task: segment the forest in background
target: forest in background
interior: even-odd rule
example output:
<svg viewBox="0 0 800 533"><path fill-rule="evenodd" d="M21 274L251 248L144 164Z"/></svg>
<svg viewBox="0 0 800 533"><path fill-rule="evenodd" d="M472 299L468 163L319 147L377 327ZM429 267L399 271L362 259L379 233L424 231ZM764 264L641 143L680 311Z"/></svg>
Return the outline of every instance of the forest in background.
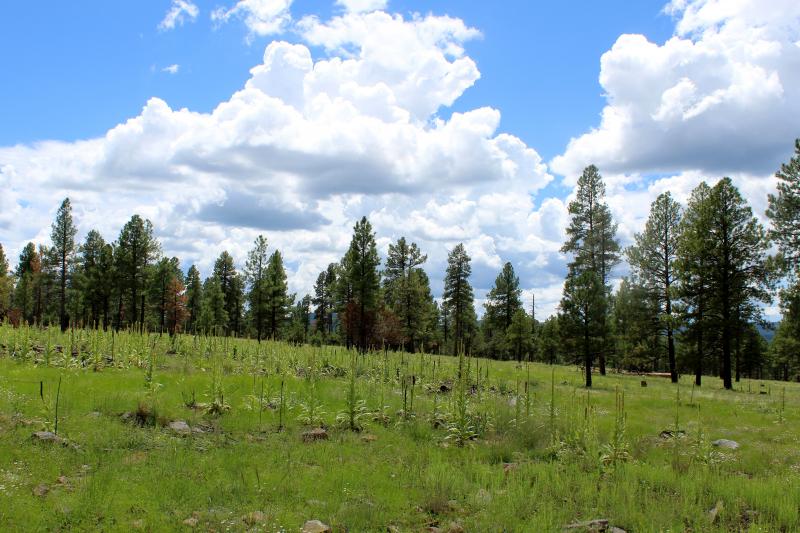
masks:
<svg viewBox="0 0 800 533"><path fill-rule="evenodd" d="M511 262L504 265L486 299L483 316L478 320L470 281L471 259L462 243L450 250L441 299L434 298L425 269L426 254L403 236L391 245L382 265L372 227L366 216L355 224L350 245L343 258L320 272L311 295L289 294L282 252L271 249L265 236L258 236L241 270L228 252L221 253L205 281L194 264L185 270L178 257L164 257L150 221L134 214L111 243L94 229L78 244L70 199L63 200L52 225L51 244L27 243L13 271L0 243L0 317L13 324L60 325L63 331L70 327L141 330L170 334L182 332L284 340L296 343L339 344L360 349L391 349L454 354L461 352L493 358L583 365L586 385L591 386L593 367L604 375L609 368L647 372L669 372L674 382L680 373L693 373L698 386L705 375L721 377L726 388L742 377L800 379L800 139L793 158L777 172L777 194L768 196L770 227L765 229L729 178L696 187L684 207L666 191L653 202L647 223L630 247L622 250L616 235L617 226L605 200L604 180L595 166L584 169L569 207L571 219L562 251L570 256L559 313L540 321L522 301L520 281ZM767 327L761 309L777 298L783 315L769 344L759 330ZM631 272L612 290L613 272L625 260Z"/></svg>

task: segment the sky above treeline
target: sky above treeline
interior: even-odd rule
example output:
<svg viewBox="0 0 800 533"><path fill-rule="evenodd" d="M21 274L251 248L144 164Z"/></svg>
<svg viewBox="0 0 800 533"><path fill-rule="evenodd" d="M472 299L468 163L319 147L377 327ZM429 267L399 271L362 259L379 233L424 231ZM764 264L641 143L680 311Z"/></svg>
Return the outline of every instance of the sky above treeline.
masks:
<svg viewBox="0 0 800 533"><path fill-rule="evenodd" d="M625 246L644 225L652 199L668 189L683 203L699 181L731 176L762 220L777 168L791 156L795 137L800 137L800 2L788 0L563 1L466 2L451 0L151 0L88 0L80 2L15 2L3 7L0 33L0 240L13 264L27 241L49 243L49 226L63 197L71 197L80 240L93 228L111 241L134 212L151 219L165 254L179 256L185 270L194 263L207 275L220 251L229 250L241 267L256 235L261 234L286 257L291 292L309 293L318 273L345 253L356 219L366 214L374 226L382 255L400 235L417 242L428 255L427 269L436 295L440 295L447 251L462 241L473 260L473 278L478 304L506 260L514 263L529 303L535 291L538 318L555 312L568 260L561 252L575 180L586 165L596 163L607 182L607 198Z"/></svg>

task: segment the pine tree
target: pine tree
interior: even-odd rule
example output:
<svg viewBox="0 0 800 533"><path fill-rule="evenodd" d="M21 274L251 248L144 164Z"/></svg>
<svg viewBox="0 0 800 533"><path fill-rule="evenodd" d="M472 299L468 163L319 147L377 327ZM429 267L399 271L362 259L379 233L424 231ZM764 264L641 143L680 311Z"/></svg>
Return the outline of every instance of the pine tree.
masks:
<svg viewBox="0 0 800 533"><path fill-rule="evenodd" d="M422 254L415 242L408 245L405 237L401 237L395 244L390 244L383 275L384 297L386 305L392 310L402 324L404 341L411 352L415 351L421 325L426 309L423 303L424 289L419 283L421 278L417 275L421 265L427 260L427 256Z"/></svg>
<svg viewBox="0 0 800 533"><path fill-rule="evenodd" d="M187 331L195 332L201 309L202 301L202 286L199 271L195 265L192 265L187 274L186 293Z"/></svg>
<svg viewBox="0 0 800 533"><path fill-rule="evenodd" d="M80 287L84 304L88 313L88 323L93 327L97 327L102 323L104 327L108 325L110 302L114 287L114 270L113 247L105 242L100 233L92 229L87 235L86 240L80 248L80 262L79 277L81 281Z"/></svg>
<svg viewBox="0 0 800 533"><path fill-rule="evenodd" d="M288 289L287 278L283 264L283 260L280 251L276 250L269 258L265 271L266 299L265 303L266 315L266 330L271 338L276 339L280 337L289 314L289 309L292 304L292 299L288 295Z"/></svg>
<svg viewBox="0 0 800 533"><path fill-rule="evenodd" d="M167 329L171 337L181 332L185 321L188 315L186 290L181 276L173 276L168 284L166 292L166 300L165 309Z"/></svg>
<svg viewBox="0 0 800 533"><path fill-rule="evenodd" d="M469 342L474 331L476 321L473 290L469 281L471 273L471 259L460 242L448 255L448 263L444 283L443 305L446 309L445 320L445 338L450 330L455 353L461 350L469 351Z"/></svg>
<svg viewBox="0 0 800 533"><path fill-rule="evenodd" d="M625 251L632 269L637 279L647 291L647 296L656 302L660 308L659 319L662 330L667 340L667 355L672 383L678 383L674 338L673 299L675 276L675 263L677 256L678 237L680 229L681 206L666 192L658 196L651 206L650 214L643 232L635 235L635 244Z"/></svg>
<svg viewBox="0 0 800 533"><path fill-rule="evenodd" d="M777 181L777 196L771 193L768 197L769 206L766 213L771 221L770 236L777 245L793 275L797 275L800 268L800 139L796 139L795 144L795 153L788 163L783 164L776 174Z"/></svg>
<svg viewBox="0 0 800 533"><path fill-rule="evenodd" d="M592 387L592 368L595 354L603 349L602 345L605 333L605 319L608 299L605 293L605 288L601 282L599 274L589 269L580 270L574 265L569 268L560 305L561 315L559 321L560 329L565 341L576 344L582 355L585 372L585 387Z"/></svg>
<svg viewBox="0 0 800 533"><path fill-rule="evenodd" d="M129 325L138 323L140 328L144 329L145 311L145 289L147 285L149 268L153 261L157 259L160 254L160 246L153 235L153 227L151 222L142 218L138 215L134 215L123 227L117 242L117 252L115 256L120 282L130 293L130 316L128 320ZM122 302L119 304L117 326L121 323Z"/></svg>
<svg viewBox="0 0 800 533"><path fill-rule="evenodd" d="M152 307L156 312L158 323L157 327L160 335L166 332L173 334L175 329L170 327L169 320L168 306L176 303L176 296L175 291L178 285L180 286L180 294L184 291L183 280L183 275L181 270L179 261L177 257L169 258L164 257L154 267L151 275L150 298ZM173 308L173 312L179 311ZM179 284L175 284L177 280Z"/></svg>
<svg viewBox="0 0 800 533"><path fill-rule="evenodd" d="M560 251L573 254L573 259L569 267L576 272L567 274L578 278L583 271L590 271L596 274L603 289L602 297L607 299L610 288L608 284L610 272L620 261L620 248L616 238L617 225L613 221L609 208L604 202L605 186L598 170L594 165L590 165L583 172L578 181L575 199L570 202L568 209L572 219L566 231L568 239ZM605 376L606 366L606 355L608 331L606 314L595 319L601 324L601 340L598 352L600 373ZM602 306L595 306L591 308L608 312L607 302Z"/></svg>
<svg viewBox="0 0 800 533"><path fill-rule="evenodd" d="M263 336L267 314L267 292L268 288L266 280L267 276L268 255L267 254L268 244L263 235L259 235L255 240L253 249L248 254L245 269L245 278L249 286L248 298L253 325L255 327L259 344Z"/></svg>
<svg viewBox="0 0 800 533"><path fill-rule="evenodd" d="M227 251L223 251L215 262L213 273L218 280L224 296L226 314L229 320L225 325L226 331L226 335L238 333L240 328L244 284L239 280L236 279L238 275L235 266L233 258Z"/></svg>
<svg viewBox="0 0 800 533"><path fill-rule="evenodd" d="M375 240L375 235L369 222L365 216L355 224L352 239L348 250L342 262L344 295L350 295L345 308L348 337L353 340L353 332L357 346L360 351L366 351L375 325L378 308L378 301L380 289L380 274L378 270L380 263Z"/></svg>
<svg viewBox="0 0 800 533"><path fill-rule="evenodd" d="M71 204L69 198L65 198L56 214L56 218L52 225L51 236L55 253L58 258L59 284L60 289L59 296L59 315L61 330L65 331L69 325L69 321L66 311L66 298L67 278L72 259L75 252L75 236L77 232L73 222Z"/></svg>
<svg viewBox="0 0 800 533"><path fill-rule="evenodd" d="M516 312L522 309L521 292L518 278L511 263L507 262L496 279L494 286L487 295L487 301L484 305L486 312L483 319L488 343L496 350L504 350L507 345L505 335Z"/></svg>
<svg viewBox="0 0 800 533"><path fill-rule="evenodd" d="M197 323L197 327L204 333L208 335L219 335L227 327L228 319L227 313L225 307L225 300L219 279L213 275L206 279L203 286L201 308Z"/></svg>
<svg viewBox="0 0 800 533"><path fill-rule="evenodd" d="M531 320L520 306L514 313L504 336L509 349L516 359L518 363L521 363L523 354L528 354L529 357L533 346L531 333L532 325Z"/></svg>
<svg viewBox="0 0 800 533"><path fill-rule="evenodd" d="M743 327L743 319L746 314L759 314L759 309L751 304L755 301L768 302L772 299L767 291L772 275L766 261L768 243L765 230L753 215L752 211L729 178L723 178L712 189L710 199L710 232L706 241L711 247L711 259L710 278L713 298L712 302L715 315L719 322L722 348L721 373L725 389L732 389L732 340Z"/></svg>
<svg viewBox="0 0 800 533"><path fill-rule="evenodd" d="M23 249L20 254L15 272L17 283L14 295L14 306L20 310L23 320L29 323L41 323L42 314L43 284L42 259L34 243L29 242Z"/></svg>
<svg viewBox="0 0 800 533"><path fill-rule="evenodd" d="M661 322L661 310L656 296L647 288L626 277L622 281L615 295L610 301L612 305L612 322L617 352L620 356L620 364L627 369L637 371L659 371L658 354L664 349L659 344L659 336L663 332Z"/></svg>
<svg viewBox="0 0 800 533"><path fill-rule="evenodd" d="M713 332L710 322L709 302L711 293L710 278L711 257L713 244L708 241L711 229L711 188L703 182L693 190L681 223L679 234L676 266L676 272L679 283L679 293L685 304L683 319L688 325L685 335L694 345L693 356L694 360L695 384L701 386L707 355L712 344L711 339Z"/></svg>

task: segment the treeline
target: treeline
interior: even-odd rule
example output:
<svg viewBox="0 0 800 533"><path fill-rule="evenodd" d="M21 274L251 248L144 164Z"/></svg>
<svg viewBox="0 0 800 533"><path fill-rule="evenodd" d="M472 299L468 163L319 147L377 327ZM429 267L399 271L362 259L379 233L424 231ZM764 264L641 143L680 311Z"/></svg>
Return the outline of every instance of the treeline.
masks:
<svg viewBox="0 0 800 533"><path fill-rule="evenodd" d="M693 373L699 386L703 375L719 375L728 389L742 376L796 379L800 373L800 139L794 157L778 171L778 195L769 195L770 230L764 228L728 177L711 186L701 182L684 208L666 191L653 202L648 222L631 247L622 250L616 235L617 226L605 201L605 184L596 166L587 167L579 179L575 197L568 206L571 220L562 252L570 256L559 313L541 322L524 308L519 278L510 262L504 265L487 296L481 320L477 318L471 284L471 259L461 243L449 251L442 298L435 300L424 267L427 257L416 244L401 238L391 244L383 266L377 251L374 232L366 216L356 223L347 253L319 274L312 295L289 294L282 253L270 248L264 235L256 239L240 272L227 250L216 259L212 274L203 281L194 264L185 271L177 257L164 257L150 222L134 214L112 243L92 229L83 243L77 243L70 200L63 200L52 226L51 245L28 243L12 273L0 244L0 315L15 323L137 330L171 334L185 332L344 345L364 350L389 348L440 353L465 352L488 357L578 364L585 369L586 386L591 386L592 370L667 371L675 381L679 373ZM783 317L769 346L758 329L768 327L761 315L762 306L778 293ZM624 259L631 273L612 291L612 275ZM770 244L776 244L779 254L769 256Z"/></svg>

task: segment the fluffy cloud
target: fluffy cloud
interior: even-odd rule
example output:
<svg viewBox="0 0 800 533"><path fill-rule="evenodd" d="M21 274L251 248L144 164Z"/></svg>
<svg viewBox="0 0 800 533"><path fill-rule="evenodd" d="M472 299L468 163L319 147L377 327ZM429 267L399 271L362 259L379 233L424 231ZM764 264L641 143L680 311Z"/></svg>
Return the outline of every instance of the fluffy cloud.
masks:
<svg viewBox="0 0 800 533"><path fill-rule="evenodd" d="M71 196L81 235L95 227L111 240L134 211L152 220L165 251L208 272L216 256L226 248L242 263L257 233L266 233L272 247L281 249L288 261L292 291L310 291L318 272L345 252L355 220L365 214L373 221L383 254L392 240L404 235L420 244L429 255L428 271L439 294L448 250L462 240L474 259L478 294L485 292L505 259L523 259L518 250L544 224L530 219L534 196L552 179L538 154L515 136L498 132L501 112L489 107L438 116L480 78L477 66L465 53L464 44L480 34L457 19L429 15L406 18L377 11L350 11L327 21L307 17L298 25L300 43L272 42L242 88L207 114L173 108L159 98L150 98L139 115L110 129L103 137L76 143L48 142L34 145L0 148L0 182L4 190L0 225L12 254L17 254L27 240L46 241L51 219L63 195ZM216 17L248 16L254 2L241 2ZM549 263L549 255L536 266L521 265L525 286L534 285L533 269ZM309 46L323 46L328 56L314 59Z"/></svg>
<svg viewBox="0 0 800 533"><path fill-rule="evenodd" d="M756 174L772 173L785 158L795 136L800 133L800 4L790 0L694 0L673 0L664 10L676 18L676 34L662 45L650 42L643 35L622 35L601 60L600 81L607 99L600 126L571 141L564 154L552 160L552 169L572 179L590 161L608 172L677 172L689 169L715 174L746 171Z"/></svg>
<svg viewBox="0 0 800 533"><path fill-rule="evenodd" d="M234 6L228 9L221 7L214 10L211 15L212 22L225 23L233 18L242 19L249 32L247 40L251 41L255 36L266 36L282 32L291 20L290 8L293 0L238 0Z"/></svg>
<svg viewBox="0 0 800 533"><path fill-rule="evenodd" d="M176 64L173 64L168 66L161 69L162 71L173 75L178 73L180 69L180 65Z"/></svg>
<svg viewBox="0 0 800 533"><path fill-rule="evenodd" d="M336 0L336 4L344 8L346 12L358 13L382 10L386 8L387 4L387 0Z"/></svg>
<svg viewBox="0 0 800 533"><path fill-rule="evenodd" d="M158 26L159 29L163 31L173 29L177 26L181 26L187 18L192 22L196 19L199 13L199 9L196 4L189 0L173 0L170 8Z"/></svg>

